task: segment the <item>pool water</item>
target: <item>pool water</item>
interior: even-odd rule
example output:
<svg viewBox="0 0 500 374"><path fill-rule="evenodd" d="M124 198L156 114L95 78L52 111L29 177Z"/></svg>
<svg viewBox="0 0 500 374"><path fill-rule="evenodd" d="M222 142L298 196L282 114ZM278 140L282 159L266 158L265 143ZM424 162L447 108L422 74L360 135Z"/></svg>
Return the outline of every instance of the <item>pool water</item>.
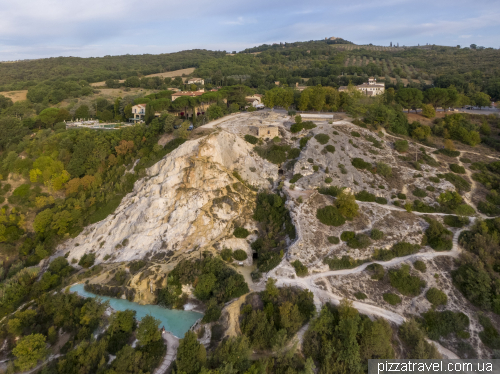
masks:
<svg viewBox="0 0 500 374"><path fill-rule="evenodd" d="M170 332L178 338L183 338L185 334L196 321L204 315L193 311L175 310L167 309L157 305L143 305L123 299L112 298L112 297L96 295L92 293L85 291L83 284L78 284L70 287L70 291L78 293L81 297L98 297L104 301L109 301L110 307L117 311L133 310L136 311L136 318L139 320L148 314L156 318L161 321L160 328L164 326L166 330Z"/></svg>

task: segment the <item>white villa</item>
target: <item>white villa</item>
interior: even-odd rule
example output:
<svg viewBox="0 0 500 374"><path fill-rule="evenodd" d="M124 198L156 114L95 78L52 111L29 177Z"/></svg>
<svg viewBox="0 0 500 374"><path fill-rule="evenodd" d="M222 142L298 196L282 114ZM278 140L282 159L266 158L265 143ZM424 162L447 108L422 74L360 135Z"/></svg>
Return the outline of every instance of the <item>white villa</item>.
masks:
<svg viewBox="0 0 500 374"><path fill-rule="evenodd" d="M375 78L374 77L370 77L368 81L368 83L364 83L356 86L356 89L362 92L367 96L375 96L383 94L385 91L385 84L383 83L377 83ZM339 87L339 92L347 91L348 87L346 86L343 86Z"/></svg>

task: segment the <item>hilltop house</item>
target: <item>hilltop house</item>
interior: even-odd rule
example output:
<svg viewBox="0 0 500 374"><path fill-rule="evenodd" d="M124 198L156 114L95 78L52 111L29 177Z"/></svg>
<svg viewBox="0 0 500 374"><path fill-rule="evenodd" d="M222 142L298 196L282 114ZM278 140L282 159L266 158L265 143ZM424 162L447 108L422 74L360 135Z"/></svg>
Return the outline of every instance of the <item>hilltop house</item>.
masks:
<svg viewBox="0 0 500 374"><path fill-rule="evenodd" d="M193 91L179 91L172 94L172 101L174 101L178 98L183 96L196 97L203 95L205 93L204 89L199 89L201 90Z"/></svg>
<svg viewBox="0 0 500 374"><path fill-rule="evenodd" d="M204 85L204 79L200 78L190 78L189 80L188 78L187 84L197 84Z"/></svg>
<svg viewBox="0 0 500 374"><path fill-rule="evenodd" d="M362 92L367 96L375 96L383 94L385 91L385 84L381 83L377 83L375 78L374 77L370 77L368 81L368 83L364 83L360 85L355 86L356 89ZM342 86L340 87L339 88L339 92L343 92L347 91L348 87L346 86Z"/></svg>
<svg viewBox="0 0 500 374"><path fill-rule="evenodd" d="M252 106L256 108L263 107L262 100L262 95L258 94L256 94L249 96L245 97L245 101L246 101L248 106Z"/></svg>
<svg viewBox="0 0 500 374"><path fill-rule="evenodd" d="M132 106L132 112L133 118L128 119L132 122L137 123L144 120L145 112L146 108L146 104L139 104Z"/></svg>

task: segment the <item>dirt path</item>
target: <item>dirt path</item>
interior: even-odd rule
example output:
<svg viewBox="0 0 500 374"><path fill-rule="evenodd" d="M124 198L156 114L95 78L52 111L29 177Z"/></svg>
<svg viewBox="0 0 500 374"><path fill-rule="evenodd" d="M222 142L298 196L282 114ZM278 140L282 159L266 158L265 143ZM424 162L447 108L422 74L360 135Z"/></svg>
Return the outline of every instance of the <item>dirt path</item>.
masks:
<svg viewBox="0 0 500 374"><path fill-rule="evenodd" d="M239 323L239 319L240 309L246 298L247 293L236 300L226 307L226 311L228 314L228 327L226 331L225 336L231 337L235 337L241 334Z"/></svg>
<svg viewBox="0 0 500 374"><path fill-rule="evenodd" d="M176 357L177 351L179 344L179 339L169 332L167 331L162 334L162 336L167 346L167 352L162 363L154 372L154 374L162 374L166 372Z"/></svg>

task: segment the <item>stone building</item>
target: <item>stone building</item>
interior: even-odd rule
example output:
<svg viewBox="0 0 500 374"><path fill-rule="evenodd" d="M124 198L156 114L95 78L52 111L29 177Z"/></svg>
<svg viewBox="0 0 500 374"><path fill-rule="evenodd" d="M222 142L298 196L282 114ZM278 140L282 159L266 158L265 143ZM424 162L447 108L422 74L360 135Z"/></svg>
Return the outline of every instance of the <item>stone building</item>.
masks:
<svg viewBox="0 0 500 374"><path fill-rule="evenodd" d="M368 83L364 83L360 85L355 86L355 88L363 93L367 96L375 96L383 94L385 90L385 84L383 83L377 83L375 78L374 77L370 77L368 81ZM349 87L345 86L342 86L338 88L339 92L347 91Z"/></svg>
<svg viewBox="0 0 500 374"><path fill-rule="evenodd" d="M279 136L279 131L278 127L272 126L265 126L261 127L256 127L256 133L257 137L259 137L267 139L271 139L275 137Z"/></svg>

